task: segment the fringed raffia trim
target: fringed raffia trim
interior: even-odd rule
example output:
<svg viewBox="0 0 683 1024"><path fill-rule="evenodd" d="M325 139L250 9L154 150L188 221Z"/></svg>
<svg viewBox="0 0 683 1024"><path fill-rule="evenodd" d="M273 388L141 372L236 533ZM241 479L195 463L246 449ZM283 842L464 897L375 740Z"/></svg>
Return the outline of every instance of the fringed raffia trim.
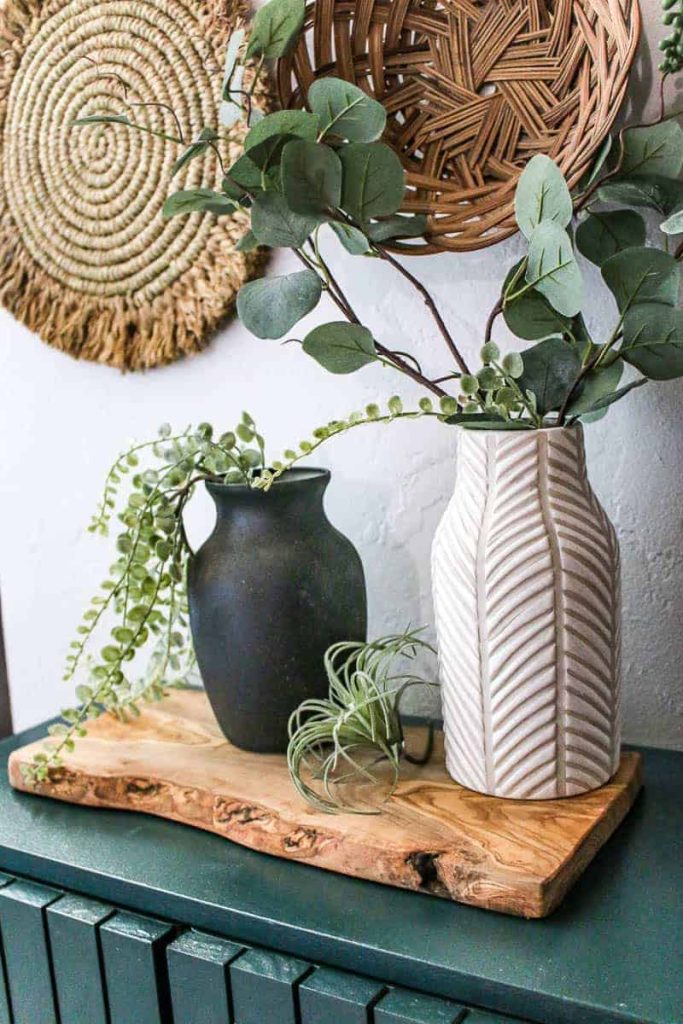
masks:
<svg viewBox="0 0 683 1024"><path fill-rule="evenodd" d="M0 192L0 302L52 346L73 356L132 370L151 368L203 349L210 335L232 311L239 286L262 270L262 253L238 254L234 247L248 225L244 215L228 218L194 216L164 222L159 211L166 195L176 188L218 186L221 172L213 156L194 162L171 182L169 170L180 148L120 126L73 128L70 122L86 113L123 113L159 128L162 115L156 108L128 107L128 103L162 99L177 108L188 139L206 124L217 124L223 50L230 31L245 19L246 4L211 0L109 0L105 6L89 0L9 0L0 15L0 128L3 183Z"/></svg>

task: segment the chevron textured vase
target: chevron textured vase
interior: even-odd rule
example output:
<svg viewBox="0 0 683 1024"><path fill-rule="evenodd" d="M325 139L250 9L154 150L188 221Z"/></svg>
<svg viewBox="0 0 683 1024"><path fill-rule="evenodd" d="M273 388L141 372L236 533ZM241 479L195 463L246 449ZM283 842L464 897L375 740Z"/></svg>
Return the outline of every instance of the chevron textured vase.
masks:
<svg viewBox="0 0 683 1024"><path fill-rule="evenodd" d="M436 534L433 549L433 580L448 771L456 781L471 789L496 796L523 799L546 799L579 794L604 785L617 770L619 759L620 627L620 581L618 544L614 530L587 479L581 426L521 432L460 430L456 488Z"/></svg>

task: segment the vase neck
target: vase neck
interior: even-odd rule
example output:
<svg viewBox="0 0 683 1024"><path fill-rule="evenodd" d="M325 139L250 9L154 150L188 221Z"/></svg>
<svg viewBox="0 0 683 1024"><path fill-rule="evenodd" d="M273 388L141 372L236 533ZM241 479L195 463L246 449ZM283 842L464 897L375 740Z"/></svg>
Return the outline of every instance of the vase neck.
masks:
<svg viewBox="0 0 683 1024"><path fill-rule="evenodd" d="M279 522L286 518L295 518L300 521L307 520L319 520L323 514L323 497L331 476L327 470L292 470L274 482L268 491L259 490L247 486L207 483L207 489L215 503L218 521L243 519Z"/></svg>

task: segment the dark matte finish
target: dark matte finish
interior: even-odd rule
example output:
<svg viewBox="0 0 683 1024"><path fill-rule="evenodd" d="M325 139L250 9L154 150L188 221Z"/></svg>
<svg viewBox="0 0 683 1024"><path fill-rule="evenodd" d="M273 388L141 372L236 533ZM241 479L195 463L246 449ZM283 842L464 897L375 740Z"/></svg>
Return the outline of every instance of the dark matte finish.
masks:
<svg viewBox="0 0 683 1024"><path fill-rule="evenodd" d="M319 968L306 978L299 987L301 1024L369 1024L371 1009L386 990L381 984L359 976L328 968Z"/></svg>
<svg viewBox="0 0 683 1024"><path fill-rule="evenodd" d="M213 710L226 737L240 748L262 752L285 752L287 745L287 722L292 711L306 698L327 696L328 685L323 668L323 654L334 641L366 639L366 595L362 563L353 545L329 523L323 508L323 496L330 478L328 470L294 469L276 481L268 493L241 486L206 484L217 508L217 523L211 536L191 561L188 580L191 627L198 664Z"/></svg>
<svg viewBox="0 0 683 1024"><path fill-rule="evenodd" d="M297 987L311 969L310 965L303 961L262 950L251 949L230 965L230 977L235 1024L264 1024L270 1022L281 1024L299 1024Z"/></svg>
<svg viewBox="0 0 683 1024"><path fill-rule="evenodd" d="M243 952L243 947L225 940L192 930L185 933L167 947L167 959L174 1024L224 1024L233 1020L229 978L229 964Z"/></svg>
<svg viewBox="0 0 683 1024"><path fill-rule="evenodd" d="M115 911L108 905L68 893L47 908L47 923L52 959L56 994L61 1024L108 1024L105 989L99 934L99 928Z"/></svg>
<svg viewBox="0 0 683 1024"><path fill-rule="evenodd" d="M52 970L45 916L46 908L62 894L51 888L26 881L17 880L0 889L0 922L10 998L14 1024L58 1024L58 1016L53 991Z"/></svg>
<svg viewBox="0 0 683 1024"><path fill-rule="evenodd" d="M171 1013L165 957L165 947L173 936L173 929L164 923L125 912L118 912L101 926L100 934L111 1024L169 1024Z"/></svg>
<svg viewBox="0 0 683 1024"><path fill-rule="evenodd" d="M380 1000L374 1011L374 1024L460 1024L467 1016L466 1008L445 1000L396 988Z"/></svg>
<svg viewBox="0 0 683 1024"><path fill-rule="evenodd" d="M9 690L2 620L2 607L0 602L0 739L12 733L12 723Z"/></svg>
<svg viewBox="0 0 683 1024"><path fill-rule="evenodd" d="M11 1017L7 981L7 975L3 948L2 943L2 934L0 929L0 1024L11 1024ZM0 889L12 881L11 877L0 873Z"/></svg>
<svg viewBox="0 0 683 1024"><path fill-rule="evenodd" d="M644 750L645 789L625 822L591 863L556 913L544 920L527 921L349 878L259 854L215 836L153 817L81 807L14 792L6 780L4 763L9 750L45 735L45 726L0 743L0 870L32 876L69 889L250 944L263 945L307 959L487 1009L495 1014L546 1024L680 1024L683 1001L683 954L680 907L683 884L683 858L678 855L683 827L683 756L673 751Z"/></svg>

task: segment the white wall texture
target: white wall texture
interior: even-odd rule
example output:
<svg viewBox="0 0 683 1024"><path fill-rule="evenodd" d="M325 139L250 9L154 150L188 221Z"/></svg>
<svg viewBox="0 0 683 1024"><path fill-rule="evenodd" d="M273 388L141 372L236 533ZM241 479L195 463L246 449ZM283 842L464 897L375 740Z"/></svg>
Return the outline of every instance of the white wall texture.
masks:
<svg viewBox="0 0 683 1024"><path fill-rule="evenodd" d="M207 420L227 430L245 407L257 418L274 456L324 421L395 393L414 400L418 391L389 370L371 367L348 377L329 376L296 347L252 339L236 320L226 327L202 356L147 374L122 376L108 368L76 362L43 344L0 310L0 580L15 725L20 729L49 716L70 701L71 693L61 681L63 658L80 614L110 561L107 544L85 531L109 463L130 440L147 438L166 419L176 425ZM613 409L606 419L586 429L591 480L619 532L623 556L625 736L628 740L683 748L683 547L681 543L683 430L679 414L683 386L679 382L642 388ZM358 545L366 569L373 634L432 622L429 557L432 534L454 484L454 429L429 420L361 428L324 446L317 460L334 472L327 502L329 517ZM446 353L416 295L388 267L346 256L337 245L333 252L342 282L379 338L398 348L411 347L433 374L447 365ZM514 239L478 253L413 259L410 267L428 283L468 356L475 360L486 315L496 298L502 275L521 249ZM639 113L647 106L652 85L652 52L660 35L657 0L640 0L648 27L634 75L633 102ZM589 268L588 321L599 329L611 304ZM192 526L196 539L209 531L212 511L205 498ZM309 322L336 318L332 309L321 305ZM281 256L271 263L270 273L286 271L287 259Z"/></svg>

